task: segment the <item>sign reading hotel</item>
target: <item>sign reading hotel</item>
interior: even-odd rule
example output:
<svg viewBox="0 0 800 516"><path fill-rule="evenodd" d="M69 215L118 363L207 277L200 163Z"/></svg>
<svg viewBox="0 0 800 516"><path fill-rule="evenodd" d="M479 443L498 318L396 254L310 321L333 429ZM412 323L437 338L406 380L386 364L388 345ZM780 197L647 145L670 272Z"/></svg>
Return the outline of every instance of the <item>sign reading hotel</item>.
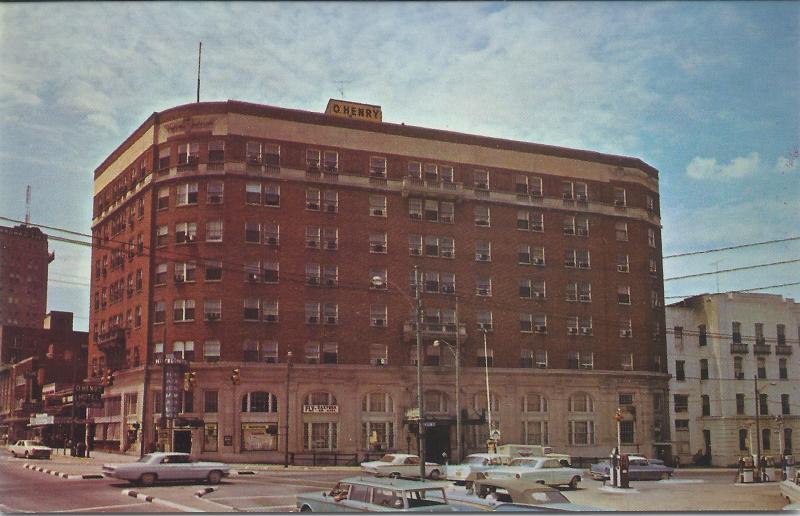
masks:
<svg viewBox="0 0 800 516"><path fill-rule="evenodd" d="M363 120L374 122L382 122L381 106L356 103L333 99L329 99L326 109L325 114L339 117Z"/></svg>

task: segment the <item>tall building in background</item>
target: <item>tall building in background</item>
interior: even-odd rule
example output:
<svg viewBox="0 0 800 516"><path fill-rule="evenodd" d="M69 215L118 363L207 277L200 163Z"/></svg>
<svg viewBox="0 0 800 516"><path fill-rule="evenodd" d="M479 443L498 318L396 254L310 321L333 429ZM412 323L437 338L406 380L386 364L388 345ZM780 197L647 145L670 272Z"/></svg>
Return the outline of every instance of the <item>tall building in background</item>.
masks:
<svg viewBox="0 0 800 516"><path fill-rule="evenodd" d="M490 418L503 443L548 444L579 457L606 456L617 441L616 409L624 408L620 429L624 449L650 455L669 453L666 358L661 261L658 172L639 159L383 122L380 107L332 100L324 114L232 101L183 105L152 115L95 170L89 376L111 378L104 409L93 410L97 441L112 448L139 452L155 445L228 460L280 461L287 448L300 460L304 452L363 454L385 450L416 450L416 284L422 296L421 332L427 456L438 461L456 455L456 415L461 415L464 452L486 450ZM165 356L187 361L186 377L163 375ZM460 390L456 407L454 346L461 349Z"/></svg>
<svg viewBox="0 0 800 516"><path fill-rule="evenodd" d="M47 306L48 265L54 258L54 253L48 251L47 236L38 228L20 225L13 227L0 226L0 324L37 328L42 328Z"/></svg>
<svg viewBox="0 0 800 516"><path fill-rule="evenodd" d="M667 339L669 363L671 424L673 428L673 452L681 457L683 464L695 459L718 466L735 465L740 457L757 454L759 444L763 455L771 457L778 463L781 452L793 453L797 438L792 431L800 428L800 367L797 350L800 343L800 304L779 295L744 293L698 295L668 306L666 312L668 335Z"/></svg>

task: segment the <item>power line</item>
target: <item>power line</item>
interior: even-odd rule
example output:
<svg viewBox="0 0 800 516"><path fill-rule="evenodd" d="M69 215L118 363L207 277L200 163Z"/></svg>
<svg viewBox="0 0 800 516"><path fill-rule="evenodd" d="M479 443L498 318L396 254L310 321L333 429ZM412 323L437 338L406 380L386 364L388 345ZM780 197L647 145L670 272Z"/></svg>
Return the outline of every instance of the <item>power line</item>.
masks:
<svg viewBox="0 0 800 516"><path fill-rule="evenodd" d="M738 271L786 264L800 262L800 259L793 259L791 260L787 260L776 262L740 267L709 272L707 272L668 278L664 278L664 282L685 279L722 273Z"/></svg>
<svg viewBox="0 0 800 516"><path fill-rule="evenodd" d="M667 255L661 258L665 259L703 254L723 251L757 246L790 241L800 240L800 236L786 238L752 243L744 244L712 249Z"/></svg>
<svg viewBox="0 0 800 516"><path fill-rule="evenodd" d="M794 282L790 283L786 283L767 286L752 288L727 291L718 294L741 293L776 288L792 286L800 285L800 282ZM693 294L691 295L683 295L663 296L667 299L684 298L688 298L704 294Z"/></svg>

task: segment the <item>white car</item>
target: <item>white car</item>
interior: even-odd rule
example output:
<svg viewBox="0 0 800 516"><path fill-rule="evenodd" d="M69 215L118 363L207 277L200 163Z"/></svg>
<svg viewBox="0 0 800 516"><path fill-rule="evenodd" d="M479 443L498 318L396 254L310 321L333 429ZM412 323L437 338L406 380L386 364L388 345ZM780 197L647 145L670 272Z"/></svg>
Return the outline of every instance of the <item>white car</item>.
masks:
<svg viewBox="0 0 800 516"><path fill-rule="evenodd" d="M49 459L53 449L43 445L40 441L34 440L20 440L13 444L8 446L8 449L14 457L37 458Z"/></svg>
<svg viewBox="0 0 800 516"><path fill-rule="evenodd" d="M158 452L145 455L136 462L120 464L103 464L103 473L105 477L115 478L145 485L152 485L159 481L198 480L204 480L211 484L218 484L223 476L228 476L230 472L229 466L223 463L193 460L189 454L183 453Z"/></svg>
<svg viewBox="0 0 800 516"><path fill-rule="evenodd" d="M574 490L581 480L582 470L565 466L560 459L544 457L525 457L513 459L508 466L491 469L485 472L486 477L490 479L511 478L519 479L525 482L545 484L550 486L567 485Z"/></svg>
<svg viewBox="0 0 800 516"><path fill-rule="evenodd" d="M791 502L796 503L800 502L800 471L795 473L794 478L788 478L780 483L780 487L781 495Z"/></svg>
<svg viewBox="0 0 800 516"><path fill-rule="evenodd" d="M380 460L361 463L361 469L362 473L373 475L397 478L404 477L406 478L419 477L420 465L420 460L419 456L410 454L386 454ZM443 469L441 465L430 462L425 462L425 473L428 478L435 480L441 478Z"/></svg>
<svg viewBox="0 0 800 516"><path fill-rule="evenodd" d="M452 464L446 466L445 470L447 479L453 481L458 485L466 482L469 475L474 472L483 472L495 468L508 465L511 459L509 456L492 453L478 453L468 455L461 464L454 465Z"/></svg>

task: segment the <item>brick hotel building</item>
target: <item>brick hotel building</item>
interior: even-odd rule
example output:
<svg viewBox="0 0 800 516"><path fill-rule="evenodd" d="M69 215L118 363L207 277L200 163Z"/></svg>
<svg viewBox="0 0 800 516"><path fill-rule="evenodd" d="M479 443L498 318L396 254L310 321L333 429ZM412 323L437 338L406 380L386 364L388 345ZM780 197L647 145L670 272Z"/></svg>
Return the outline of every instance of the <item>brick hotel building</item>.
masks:
<svg viewBox="0 0 800 516"><path fill-rule="evenodd" d="M97 446L138 453L159 441L166 447L224 460L282 462L288 435L288 449L298 461L306 454L347 454L416 449L416 370L414 278L417 269L422 302L423 377L428 459L456 454L456 411L461 410L464 452L485 450L488 433L485 367L488 362L493 424L504 443L543 443L580 457L606 456L617 439L616 408L623 407L622 448L650 455L669 453L666 358L657 170L638 159L383 122L380 107L331 100L324 114L234 101L182 105L152 115L95 170L89 376L98 381L111 375L103 409L91 409ZM186 384L179 416L163 429L158 426L163 404L162 357L185 359L195 380ZM436 339L461 346L460 407L456 407L453 347L433 344Z"/></svg>

